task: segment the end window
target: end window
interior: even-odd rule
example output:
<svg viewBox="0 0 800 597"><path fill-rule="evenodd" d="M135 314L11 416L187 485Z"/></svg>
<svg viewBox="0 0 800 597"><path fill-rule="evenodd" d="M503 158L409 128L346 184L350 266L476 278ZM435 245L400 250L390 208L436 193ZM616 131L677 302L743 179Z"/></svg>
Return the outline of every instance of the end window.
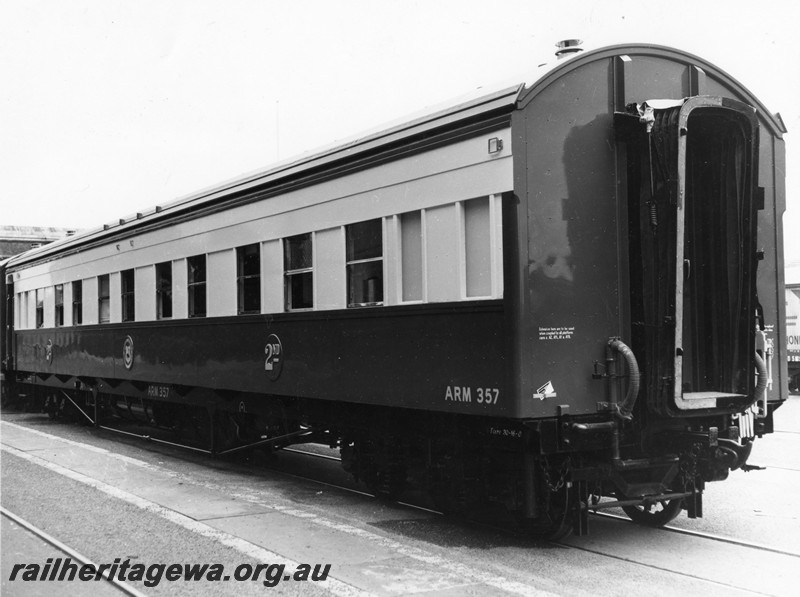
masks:
<svg viewBox="0 0 800 597"><path fill-rule="evenodd" d="M464 201L464 224L466 297L489 297L492 293L492 277L491 273L492 261L491 232L490 203L489 198L481 198Z"/></svg>
<svg viewBox="0 0 800 597"><path fill-rule="evenodd" d="M422 230L422 215L420 211L416 211L400 215L401 240L402 301L423 301L423 253Z"/></svg>

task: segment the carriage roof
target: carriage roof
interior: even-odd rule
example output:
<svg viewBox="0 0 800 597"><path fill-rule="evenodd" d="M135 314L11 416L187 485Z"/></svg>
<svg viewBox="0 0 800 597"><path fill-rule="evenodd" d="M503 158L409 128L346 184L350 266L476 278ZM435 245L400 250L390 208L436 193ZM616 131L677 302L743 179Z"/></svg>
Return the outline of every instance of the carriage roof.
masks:
<svg viewBox="0 0 800 597"><path fill-rule="evenodd" d="M511 111L526 104L543 88L584 63L626 54L659 56L694 64L721 81L756 108L762 120L778 138L786 131L779 114L771 114L756 97L737 81L710 63L692 54L671 48L648 44L625 44L577 52L538 67L530 80L486 88L479 88L472 93L353 137L290 159L185 196L171 202L161 204L113 222L23 253L10 259L6 265L13 267L47 258L61 252L123 236L178 215L197 210L229 196L276 184L358 158L461 123Z"/></svg>

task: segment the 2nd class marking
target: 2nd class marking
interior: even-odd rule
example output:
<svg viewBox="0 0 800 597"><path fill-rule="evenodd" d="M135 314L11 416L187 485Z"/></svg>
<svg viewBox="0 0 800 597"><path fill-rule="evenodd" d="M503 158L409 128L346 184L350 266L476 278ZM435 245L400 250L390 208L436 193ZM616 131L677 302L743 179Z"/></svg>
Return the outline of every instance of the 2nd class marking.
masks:
<svg viewBox="0 0 800 597"><path fill-rule="evenodd" d="M474 402L479 404L492 405L497 404L500 391L496 388L482 388L484 387L473 388L469 386L447 386L444 399L447 401L470 403Z"/></svg>

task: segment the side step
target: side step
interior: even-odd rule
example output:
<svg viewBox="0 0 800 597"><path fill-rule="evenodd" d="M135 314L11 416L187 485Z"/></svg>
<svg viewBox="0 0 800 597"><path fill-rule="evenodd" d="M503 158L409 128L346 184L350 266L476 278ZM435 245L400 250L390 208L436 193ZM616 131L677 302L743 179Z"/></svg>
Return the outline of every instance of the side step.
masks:
<svg viewBox="0 0 800 597"><path fill-rule="evenodd" d="M665 456L667 457L620 460L613 460L614 468L620 471L625 471L649 469L653 469L663 467L669 467L679 462L679 456Z"/></svg>
<svg viewBox="0 0 800 597"><path fill-rule="evenodd" d="M584 509L594 511L605 509L627 506L646 505L652 504L663 501L678 499L683 499L692 496L692 492L680 492L678 493L672 493L652 495L647 495L640 498L599 502L595 504L582 504Z"/></svg>

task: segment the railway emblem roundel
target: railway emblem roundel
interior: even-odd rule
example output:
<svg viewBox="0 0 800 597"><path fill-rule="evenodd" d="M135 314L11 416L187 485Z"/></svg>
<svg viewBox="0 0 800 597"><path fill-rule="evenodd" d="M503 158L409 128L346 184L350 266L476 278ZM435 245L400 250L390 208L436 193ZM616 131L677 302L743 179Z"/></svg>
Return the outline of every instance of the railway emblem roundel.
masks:
<svg viewBox="0 0 800 597"><path fill-rule="evenodd" d="M271 381L277 380L281 373L283 362L283 350L281 342L278 336L274 334L270 334L267 339L264 352L265 356L265 363L264 368L267 375Z"/></svg>
<svg viewBox="0 0 800 597"><path fill-rule="evenodd" d="M124 342L123 347L123 361L126 369L130 370L133 366L134 362L134 345L133 340L131 336L127 336Z"/></svg>

